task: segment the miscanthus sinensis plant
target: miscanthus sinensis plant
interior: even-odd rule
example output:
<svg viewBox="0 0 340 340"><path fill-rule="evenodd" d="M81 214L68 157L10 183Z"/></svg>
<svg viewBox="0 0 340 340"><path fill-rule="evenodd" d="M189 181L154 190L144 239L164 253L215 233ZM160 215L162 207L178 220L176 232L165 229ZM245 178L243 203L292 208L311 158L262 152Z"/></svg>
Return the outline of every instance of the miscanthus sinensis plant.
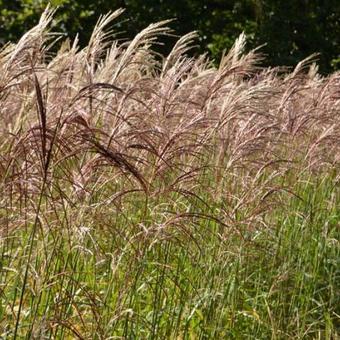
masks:
<svg viewBox="0 0 340 340"><path fill-rule="evenodd" d="M197 37L193 32L179 39L168 56L161 57L153 51L153 45L171 32L166 21L150 25L131 41L119 43L108 26L121 14L121 10L101 16L86 47L81 49L76 41L65 40L56 54L52 52L58 37L49 31L54 11L47 8L37 25L16 42L5 45L0 53L0 337L6 339L116 339L274 339L303 338L334 339L339 336L339 247L340 73L323 77L318 74L314 55L299 63L293 71L260 67L262 57L257 50L244 54L245 36L241 35L217 67L204 55L194 59L186 55Z"/></svg>

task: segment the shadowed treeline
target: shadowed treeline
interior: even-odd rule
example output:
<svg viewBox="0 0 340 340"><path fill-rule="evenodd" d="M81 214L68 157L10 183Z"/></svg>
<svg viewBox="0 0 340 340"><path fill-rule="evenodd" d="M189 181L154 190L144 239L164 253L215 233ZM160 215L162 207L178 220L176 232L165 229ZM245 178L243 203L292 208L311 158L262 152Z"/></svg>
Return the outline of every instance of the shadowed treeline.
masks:
<svg viewBox="0 0 340 340"><path fill-rule="evenodd" d="M262 52L266 54L265 66L294 66L301 60L314 53L319 53L320 73L327 74L339 68L340 48L339 40L340 32L340 2L336 0L289 0L285 1L271 0L183 0L179 1L165 0L60 0L51 0L51 4L59 7L54 25L59 31L68 36L73 40L78 32L80 46L85 47L91 35L94 26L100 14L120 8L127 9L116 24L117 39L131 39L140 31L151 23L168 19L177 19L172 23L172 27L179 36L198 30L199 38L196 42L197 47L189 52L194 56L207 52L215 59L215 66L219 63L223 51L231 48L236 38L244 31L247 36L247 51L263 44ZM24 0L0 0L0 44L10 40L14 42L27 30L35 24L49 1L45 0L38 1ZM163 37L163 44L155 47L160 54L168 54L175 39L170 37Z"/></svg>

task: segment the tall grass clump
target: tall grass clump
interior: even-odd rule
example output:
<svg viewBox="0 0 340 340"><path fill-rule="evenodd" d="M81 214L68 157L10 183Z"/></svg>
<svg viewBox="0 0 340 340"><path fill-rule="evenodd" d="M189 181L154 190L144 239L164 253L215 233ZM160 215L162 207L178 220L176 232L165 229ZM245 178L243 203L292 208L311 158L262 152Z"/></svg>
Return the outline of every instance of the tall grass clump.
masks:
<svg viewBox="0 0 340 340"><path fill-rule="evenodd" d="M117 43L110 25L122 10L101 16L87 47L80 49L77 39L63 41L57 53L53 53L59 36L48 31L55 11L47 9L36 26L15 43L6 44L0 51L0 337L6 339L291 339L336 339L339 335L339 314L340 128L340 72L322 78L318 73L314 55L299 63L294 70L261 67L262 55L256 50L244 54L245 36L241 35L216 68L205 55L191 59L186 55L197 35L192 32L179 39L168 56L161 57L151 49L165 35L171 34L168 20L150 25L129 42Z"/></svg>

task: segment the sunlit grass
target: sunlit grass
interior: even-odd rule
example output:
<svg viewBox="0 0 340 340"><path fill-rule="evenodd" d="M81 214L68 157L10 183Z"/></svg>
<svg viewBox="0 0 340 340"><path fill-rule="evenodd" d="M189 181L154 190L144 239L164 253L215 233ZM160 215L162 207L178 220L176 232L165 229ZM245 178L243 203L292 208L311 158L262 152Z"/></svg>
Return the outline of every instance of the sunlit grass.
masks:
<svg viewBox="0 0 340 340"><path fill-rule="evenodd" d="M294 196L284 193L285 206L266 216L267 226L244 236L245 240L231 230L224 230L219 234L220 227L213 221L196 221L192 237L175 239L160 235L161 230L157 230L158 235L149 235L146 229L136 238L131 237L128 242L118 233L109 231L109 225L100 229L101 223L92 227L39 229L34 240L34 250L28 272L28 278L19 329L19 336L56 337L107 338L111 336L122 336L128 338L262 338L331 338L337 335L338 291L339 272L338 268L339 250L339 190L330 176L322 180L315 178L299 185ZM1 276L2 297L1 322L2 336L12 337L26 262L30 230L30 226L25 230L19 230L2 239ZM127 238L134 233L132 227L122 222L120 231ZM145 223L135 210L136 224ZM106 221L113 219L107 211Z"/></svg>
<svg viewBox="0 0 340 340"><path fill-rule="evenodd" d="M277 69L263 69L258 65L262 57L255 51L244 54L245 36L241 35L217 69L204 56L191 60L185 54L196 35L191 33L181 38L166 59L152 53L151 46L159 36L171 33L165 22L149 26L131 42L119 45L104 29L121 11L100 18L87 49L80 50L77 43L65 42L55 56L47 47L52 38L47 29L54 13L47 9L39 23L16 44L5 46L0 53L0 337L6 339L302 339L336 339L339 335L339 240L340 206L339 177L340 131L339 72L322 79L311 57L303 61L289 74Z"/></svg>

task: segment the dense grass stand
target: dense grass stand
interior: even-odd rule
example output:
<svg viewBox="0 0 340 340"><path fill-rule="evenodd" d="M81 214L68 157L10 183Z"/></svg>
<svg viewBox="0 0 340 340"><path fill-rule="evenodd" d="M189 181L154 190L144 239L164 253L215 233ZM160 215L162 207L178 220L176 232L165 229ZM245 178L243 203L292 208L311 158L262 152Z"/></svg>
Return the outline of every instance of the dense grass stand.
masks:
<svg viewBox="0 0 340 340"><path fill-rule="evenodd" d="M47 8L38 25L24 35L18 43L6 45L0 52L0 336L5 339L265 339L336 339L339 335L339 312L340 130L340 73L321 78L312 56L298 64L291 72L277 68L260 68L261 56L256 50L244 55L245 36L241 35L217 68L204 56L189 58L185 55L197 35L191 33L180 38L169 55L162 58L151 50L158 37L171 33L166 21L150 25L130 42L120 44L112 39L112 32L103 30L122 12L118 11L101 17L86 48L79 49L77 42L64 41L56 55L50 51L57 36L47 31L54 12Z"/></svg>

